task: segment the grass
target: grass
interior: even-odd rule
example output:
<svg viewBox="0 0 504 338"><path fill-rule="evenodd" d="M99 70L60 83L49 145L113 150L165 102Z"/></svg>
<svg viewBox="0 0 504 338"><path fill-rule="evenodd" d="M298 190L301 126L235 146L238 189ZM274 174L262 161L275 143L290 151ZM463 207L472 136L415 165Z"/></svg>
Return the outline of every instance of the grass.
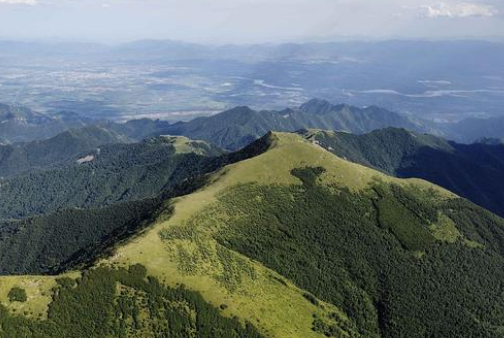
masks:
<svg viewBox="0 0 504 338"><path fill-rule="evenodd" d="M49 304L52 300L53 291L52 290L57 284L56 279L63 277L77 278L81 274L77 272L61 275L56 277L52 276L4 276L0 277L0 303L13 313L19 314L23 314L29 317L36 318L45 318ZM10 290L15 287L25 290L27 297L26 302L10 302L8 295Z"/></svg>
<svg viewBox="0 0 504 338"><path fill-rule="evenodd" d="M341 159L296 135L287 133L274 133L275 140L270 150L256 157L228 166L213 175L209 185L200 191L173 201L174 210L171 218L154 226L142 236L135 239L125 246L118 249L113 261L125 265L139 263L147 267L149 273L171 285L184 284L190 289L201 292L204 298L215 305L226 304L225 313L245 319L258 326L263 332L276 337L315 337L320 335L312 331L313 316L325 318L330 311L339 313L344 319L345 314L327 303L318 307L304 297L304 291L287 282L283 283L278 280L284 280L280 275L258 263L220 246L212 236L219 230L219 218L227 216L214 207L218 202L218 197L229 188L248 183L259 183L263 185L300 185L302 181L290 174L293 169L305 166L322 167L327 169L320 177L322 184L344 186L356 191L363 190L377 180L408 186L414 185L422 189L435 189L442 198L452 198L452 194L421 180L401 180L381 174L373 170Z"/></svg>
<svg viewBox="0 0 504 338"><path fill-rule="evenodd" d="M208 155L208 149L211 149L211 146L207 142L199 140L193 140L188 138L184 136L164 136L165 139L169 140L172 145L174 146L176 154L186 154L193 153L199 155L204 155L202 156Z"/></svg>
<svg viewBox="0 0 504 338"><path fill-rule="evenodd" d="M462 235L457 228L454 222L448 217L441 213L438 216L438 222L435 224L433 224L429 227L433 236L438 240L449 243L455 243L458 239L462 237Z"/></svg>
<svg viewBox="0 0 504 338"><path fill-rule="evenodd" d="M348 319L344 313L332 305L306 297L306 292L265 266L219 244L213 236L217 233L228 230L220 228L225 223L218 220L227 216L215 208L220 195L228 189L242 184L257 183L264 185L301 185L301 180L290 174L293 169L307 166L327 168L320 176L320 182L326 186L337 185L355 191L363 190L377 180L387 183L394 183L404 186L414 186L424 190L434 189L441 198L451 198L455 196L445 190L418 179L401 180L381 174L374 170L341 159L297 135L285 133L274 133L271 149L261 155L226 167L213 175L208 185L198 192L169 201L173 204L173 215L167 219L161 218L147 230L117 249L113 257L100 261L98 265L113 266L127 266L139 263L146 267L149 275L153 275L165 284L172 287L183 284L190 290L200 292L205 300L223 309L223 314L246 320L259 328L262 333L275 337L288 337L299 338L322 337L312 330L314 317L332 325L336 313L340 323ZM21 277L0 277L0 302L13 311L26 313L33 316L44 315L51 300L51 290L56 284L56 277ZM10 304L7 299L8 292L15 286L25 289L28 297L27 302ZM177 139L179 151L185 151L189 141Z"/></svg>

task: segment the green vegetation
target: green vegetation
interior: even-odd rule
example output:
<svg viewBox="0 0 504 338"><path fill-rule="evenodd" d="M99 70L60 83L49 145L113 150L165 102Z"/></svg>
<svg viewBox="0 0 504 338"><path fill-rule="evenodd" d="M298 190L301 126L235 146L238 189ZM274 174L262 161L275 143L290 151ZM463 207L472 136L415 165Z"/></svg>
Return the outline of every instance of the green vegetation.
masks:
<svg viewBox="0 0 504 338"><path fill-rule="evenodd" d="M87 178L91 183L85 183L89 190L91 185L102 193L89 197L89 191L74 191L79 182L65 186L55 179L51 181L62 190L40 191L28 185L29 190L16 197L16 201L6 201L6 205L30 208L30 203L24 203L28 192L37 196L47 194L54 199L50 202L42 200L32 201L32 205L39 205L42 211L49 209L52 213L15 220L0 220L0 275L11 274L54 274L92 263L96 258L108 254L111 247L133 235L152 223L164 208L163 204L166 199L190 193L205 183L205 174L223 166L252 156L267 149L269 143L260 141L256 142L242 151L217 157L208 157L187 153L192 149L215 154L215 148L208 148L205 143L185 139L164 137L150 139L139 145L123 145L132 151L118 152L115 158L125 163L132 161L126 168L112 168L115 162L103 161L108 164L85 169L85 174L104 172L102 180L92 175ZM150 158L154 163L145 167L144 177L137 182L127 176L137 176L136 171L152 153L157 154L158 150L163 157L168 152L167 164L155 165L157 158ZM102 206L98 202L111 197L106 195L109 186L117 183L116 189L126 189L129 193L115 202L111 201ZM161 176L162 182L149 182L148 175ZM79 207L85 204L86 208L71 208L66 198L70 199ZM115 177L119 182L115 182L107 172L122 171ZM147 195L156 194L156 197L136 199L150 191ZM186 153L173 155L174 149ZM106 146L102 152L112 152ZM134 193L134 186L142 191ZM170 212L165 211L165 218Z"/></svg>
<svg viewBox="0 0 504 338"><path fill-rule="evenodd" d="M146 275L146 269L142 266L136 265L126 269L95 268L86 272L77 280L66 278L58 279L58 285L54 290L54 299L50 305L46 319L32 319L16 314L12 314L4 307L0 306L0 336L12 338L51 338L64 337L68 338L97 337L216 337L257 338L262 337L253 326L248 323L243 324L235 318L229 318L221 315L220 310L204 301L201 296L181 286L174 288L167 288L161 285L157 279Z"/></svg>
<svg viewBox="0 0 504 338"><path fill-rule="evenodd" d="M177 149L169 139L156 138L135 144L118 144L101 147L99 151L93 154L89 161L78 164L74 162L72 166L49 170L36 171L0 181L0 191L2 198L0 209L0 219L18 219L33 215L48 214L64 208L90 208L156 196L165 190L172 188L183 181L215 169L217 164L213 158L192 153L177 153Z"/></svg>
<svg viewBox="0 0 504 338"><path fill-rule="evenodd" d="M26 291L23 289L18 287L14 287L9 291L8 296L10 302L26 302L27 298Z"/></svg>
<svg viewBox="0 0 504 338"><path fill-rule="evenodd" d="M10 177L24 173L42 169L54 169L74 165L76 164L78 159L87 155L96 153L98 147L115 143L120 143L129 141L129 139L115 132L102 128L94 126L90 126L85 128L69 130L54 137L46 140L0 146L0 177Z"/></svg>
<svg viewBox="0 0 504 338"><path fill-rule="evenodd" d="M79 276L65 275L47 279L40 277L1 277L0 282L0 333L10 337L75 337L234 337L355 338L502 337L504 330L504 294L501 282L504 278L504 220L436 186L417 179L398 179L341 159L295 134L272 133L239 153L223 156L209 162L202 172L232 163L203 179L188 180L173 198L154 206L162 212L144 220L153 227L142 226L109 241L117 243L110 255L100 256L95 252L89 256L100 257L91 269ZM7 292L14 287L26 288L26 303L8 302ZM75 229L62 236L68 242ZM35 290L44 290L44 297Z"/></svg>
<svg viewBox="0 0 504 338"><path fill-rule="evenodd" d="M67 209L45 216L40 216L17 221L4 223L0 240L0 274L55 274L83 265L90 263L97 257L106 253L108 248L137 232L154 220L162 205L162 200L157 198L122 203L100 208L84 210L76 209Z"/></svg>
<svg viewBox="0 0 504 338"><path fill-rule="evenodd" d="M504 221L460 199L443 200L436 192L388 184L378 181L368 190L353 192L341 187L327 186L314 177L322 175L323 169L306 167L291 172L303 181L303 186L291 186L246 184L229 189L219 199L222 211L228 216L222 218L228 224L218 237L221 244L256 260L275 270L309 292L307 298L313 300L311 295L335 305L347 314L356 336L369 337L462 337L502 337L504 317L503 292L497 285L504 278L502 248L498 244L503 238ZM447 228L447 216L454 222L463 236L448 236L451 240L438 240L440 233L431 228ZM328 335L338 337L336 326L332 328L314 319L314 328ZM484 244L477 248L467 245L468 241Z"/></svg>
<svg viewBox="0 0 504 338"><path fill-rule="evenodd" d="M281 111L256 111L246 107L237 107L213 116L200 118L187 122L169 125L157 132L173 135L183 135L195 139L205 140L224 149L236 150L241 148L272 130L293 132L303 128L320 128L357 133L369 132L372 130L389 126L400 127L416 130L422 129L406 117L374 106L363 109L346 105L334 105L324 100L314 99L304 104L298 109L288 109Z"/></svg>
<svg viewBox="0 0 504 338"><path fill-rule="evenodd" d="M303 136L339 156L353 162L377 169L390 175L403 178L415 177L427 180L443 187L469 200L504 217L504 146L500 144L479 143L467 145L450 142L438 137L411 132L403 129L388 128L381 130L377 130L365 135L355 135L346 133L311 130L301 132Z"/></svg>

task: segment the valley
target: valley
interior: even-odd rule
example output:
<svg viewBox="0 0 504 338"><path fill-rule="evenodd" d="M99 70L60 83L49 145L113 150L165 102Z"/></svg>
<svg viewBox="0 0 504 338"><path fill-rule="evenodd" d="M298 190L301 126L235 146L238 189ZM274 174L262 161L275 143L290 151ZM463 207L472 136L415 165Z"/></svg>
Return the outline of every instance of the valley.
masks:
<svg viewBox="0 0 504 338"><path fill-rule="evenodd" d="M0 75L0 102L27 106L44 113L71 111L91 118L104 118L120 121L142 118L160 119L172 122L190 120L199 116L207 116L238 106L248 105L257 110L277 110L297 106L312 98L318 97L363 108L371 103L389 110L403 113L414 118L444 123L456 122L468 118L485 118L502 116L502 105L504 98L504 83L502 63L504 52L502 44L478 41L435 41L395 40L376 42L330 42L269 45L232 45L212 46L164 41L149 40L120 45L47 43L35 44L0 40L0 58L2 71Z"/></svg>

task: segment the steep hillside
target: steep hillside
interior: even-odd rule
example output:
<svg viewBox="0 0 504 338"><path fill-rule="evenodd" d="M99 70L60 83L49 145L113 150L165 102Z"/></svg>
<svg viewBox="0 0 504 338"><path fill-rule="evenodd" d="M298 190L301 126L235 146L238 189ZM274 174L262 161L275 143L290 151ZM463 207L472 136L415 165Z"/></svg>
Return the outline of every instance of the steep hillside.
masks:
<svg viewBox="0 0 504 338"><path fill-rule="evenodd" d="M50 116L33 111L25 107L0 104L0 137L10 143L21 142L27 142L35 140L40 140L52 137L68 129L82 127L92 122L90 119L83 118L72 113L66 112L62 112L54 116Z"/></svg>
<svg viewBox="0 0 504 338"><path fill-rule="evenodd" d="M237 162L262 153L269 146L267 142L257 142L235 153L218 155L221 151L201 141L195 141L180 137L160 137L126 147L129 151L117 151L117 157L109 156L102 162L107 164L79 172L85 183L72 181L71 171L49 171L47 175L38 176L36 172L27 177L37 178L18 188L19 194L5 194L1 196L4 215L16 216L17 219L0 219L0 275L25 274L51 274L88 265L104 254L117 243L140 231L164 210L169 214L170 209L162 205L166 199L187 194L204 185L208 174L228 164ZM126 189L127 193L122 194L117 200L109 200L109 195L120 189ZM153 161L147 164L146 159ZM70 181L59 182L65 179Z"/></svg>
<svg viewBox="0 0 504 338"><path fill-rule="evenodd" d="M365 135L354 135L345 133L316 131L306 131L301 133L309 139L317 142L322 146L339 156L346 158L351 161L375 168L395 176L404 178L415 177L424 179L439 185L467 199L504 217L504 145L497 143L491 144L487 142L482 142L469 145L454 143L434 136L415 133L400 129L389 128L375 131Z"/></svg>
<svg viewBox="0 0 504 338"><path fill-rule="evenodd" d="M239 149L262 136L271 130L282 131L294 131L303 128L316 128L345 131L355 133L364 133L375 129L387 127L402 127L415 130L424 130L425 128L419 124L413 122L406 117L374 106L363 109L346 105L334 105L324 100L315 99L303 104L299 109L288 109L281 111L256 111L246 107L237 107L213 116L200 118L187 122L183 122L166 126L161 133L173 135L183 135L195 139L205 140L225 149L234 150Z"/></svg>
<svg viewBox="0 0 504 338"><path fill-rule="evenodd" d="M504 220L432 184L416 179L397 179L340 158L297 135L276 133L263 138L255 148L269 148L257 156L229 165L212 175L205 186L191 194L166 201L167 213L162 213L150 227L127 242L117 246L112 256L101 260L97 267L86 272L53 278L32 276L0 278L3 292L0 296L2 329L12 337L35 337L78 336L99 337L168 336L168 329L174 335L184 336L191 331L195 336L216 337L374 337L378 338L429 337L503 337L504 301L501 283L504 278Z"/></svg>
<svg viewBox="0 0 504 338"><path fill-rule="evenodd" d="M33 170L57 168L70 165L75 164L80 157L96 150L99 146L113 144L131 142L128 138L115 132L95 126L89 126L79 129L73 129L62 133L50 139L25 143L19 143L8 145L0 146L0 177L7 177L28 172Z"/></svg>

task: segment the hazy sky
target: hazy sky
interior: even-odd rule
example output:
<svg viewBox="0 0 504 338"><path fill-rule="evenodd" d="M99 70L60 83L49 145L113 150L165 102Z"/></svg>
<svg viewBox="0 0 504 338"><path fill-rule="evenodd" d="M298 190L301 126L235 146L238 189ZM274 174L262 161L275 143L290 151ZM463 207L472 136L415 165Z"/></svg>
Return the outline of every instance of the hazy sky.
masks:
<svg viewBox="0 0 504 338"><path fill-rule="evenodd" d="M77 38L82 39L120 41L146 38L187 40L200 42L237 43L251 43L267 41L300 41L344 36L385 37L422 37L431 38L454 37L504 37L504 0L470 0L466 2L454 0L435 1L431 0L0 0L0 38Z"/></svg>

